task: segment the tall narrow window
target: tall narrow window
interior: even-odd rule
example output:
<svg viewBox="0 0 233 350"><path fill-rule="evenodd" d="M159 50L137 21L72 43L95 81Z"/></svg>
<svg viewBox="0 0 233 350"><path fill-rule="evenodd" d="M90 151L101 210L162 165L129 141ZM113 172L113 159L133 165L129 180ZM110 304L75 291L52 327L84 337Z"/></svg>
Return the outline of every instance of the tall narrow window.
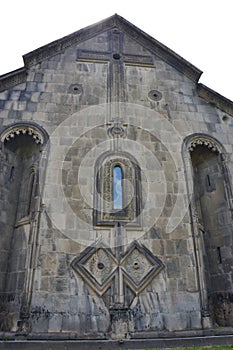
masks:
<svg viewBox="0 0 233 350"><path fill-rule="evenodd" d="M116 222L123 222L128 225L141 226L141 215L141 184L140 169L135 159L129 154L124 152L115 154L115 152L108 152L102 155L97 159L95 171L95 186L96 190L94 194L94 206L96 209L93 213L93 221L95 225L115 225Z"/></svg>
<svg viewBox="0 0 233 350"><path fill-rule="evenodd" d="M123 205L122 184L122 171L121 167L117 165L117 166L114 167L113 172L113 209L123 209Z"/></svg>

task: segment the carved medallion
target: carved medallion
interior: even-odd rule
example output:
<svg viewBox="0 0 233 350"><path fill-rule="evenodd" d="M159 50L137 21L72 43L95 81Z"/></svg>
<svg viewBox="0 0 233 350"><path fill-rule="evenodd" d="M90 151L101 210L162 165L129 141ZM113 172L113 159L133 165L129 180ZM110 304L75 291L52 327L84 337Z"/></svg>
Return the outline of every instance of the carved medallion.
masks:
<svg viewBox="0 0 233 350"><path fill-rule="evenodd" d="M149 99L151 99L153 101L160 101L162 98L162 93L157 90L151 90L148 94Z"/></svg>
<svg viewBox="0 0 233 350"><path fill-rule="evenodd" d="M121 267L124 275L124 279L126 283L136 294L143 290L151 281L161 270L163 266L162 262L156 257L144 246L139 244L135 241L131 247L126 253L121 262Z"/></svg>
<svg viewBox="0 0 233 350"><path fill-rule="evenodd" d="M123 138L126 137L126 124L123 124L118 122L114 122L108 129L107 131L109 136L110 137L114 138L119 137Z"/></svg>
<svg viewBox="0 0 233 350"><path fill-rule="evenodd" d="M72 266L84 279L88 284L91 287L100 295L104 293L111 283L111 282L114 277L115 269L116 271L118 263L117 261L111 252L111 251L103 247L95 248L97 247L89 247L78 257L72 262Z"/></svg>

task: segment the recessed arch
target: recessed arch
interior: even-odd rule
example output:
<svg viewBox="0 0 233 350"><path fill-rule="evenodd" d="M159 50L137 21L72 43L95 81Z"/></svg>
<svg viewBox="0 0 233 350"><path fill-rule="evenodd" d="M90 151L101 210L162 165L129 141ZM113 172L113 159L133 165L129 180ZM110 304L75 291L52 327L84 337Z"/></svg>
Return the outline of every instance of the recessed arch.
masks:
<svg viewBox="0 0 233 350"><path fill-rule="evenodd" d="M230 278L230 273L227 267L229 263L229 257L224 253L232 248L232 199L231 178L228 169L228 157L224 147L219 141L211 136L204 134L194 134L189 136L184 140L183 149L183 154L190 197L190 211L194 243L196 247L196 255L198 270L203 317L207 317L211 316L212 321L216 323L220 326L232 326L232 322L229 316L233 306L232 299L232 286L229 282Z"/></svg>
<svg viewBox="0 0 233 350"><path fill-rule="evenodd" d="M0 180L0 187L4 204L4 218L2 214L0 221L1 229L0 246L4 247L4 258L8 263L5 270L1 271L3 283L1 283L0 292L7 296L10 295L14 298L21 298L15 311L15 316L18 320L25 315L29 309L31 288L30 287L34 277L34 273L29 264L33 261L38 252L38 234L41 206L41 192L44 179L44 172L46 165L46 155L48 151L46 147L48 143L49 137L46 131L36 123L23 121L10 124L0 130L1 167L3 170ZM6 310L8 306L6 302Z"/></svg>

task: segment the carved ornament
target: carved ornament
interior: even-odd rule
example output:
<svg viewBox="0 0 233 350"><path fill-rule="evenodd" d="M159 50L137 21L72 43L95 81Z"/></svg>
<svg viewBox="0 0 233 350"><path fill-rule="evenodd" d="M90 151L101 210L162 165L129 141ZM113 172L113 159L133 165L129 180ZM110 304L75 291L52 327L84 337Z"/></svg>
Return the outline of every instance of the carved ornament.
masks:
<svg viewBox="0 0 233 350"><path fill-rule="evenodd" d="M125 138L126 136L126 124L122 124L118 123L114 122L116 123L111 123L107 131L108 132L108 136L114 138L118 137Z"/></svg>
<svg viewBox="0 0 233 350"><path fill-rule="evenodd" d="M122 277L117 280L122 280L133 292L136 295L141 292L164 267L163 263L144 246L135 241L133 243L126 252L123 257L118 260L111 251L110 249L103 247L89 247L82 252L82 254L74 259L71 265L78 274L81 275L86 283L101 296L103 295L110 286L117 274L118 274Z"/></svg>
<svg viewBox="0 0 233 350"><path fill-rule="evenodd" d="M188 149L190 152L194 151L195 147L201 145L206 147L213 152L221 153L220 152L219 147L217 143L213 140L208 138L209 137L202 136L198 136L196 137L190 141L189 146L188 144Z"/></svg>
<svg viewBox="0 0 233 350"><path fill-rule="evenodd" d="M88 285L98 293L101 297L109 287L111 283L117 268L118 264L116 259L110 250L104 247L87 247L81 255L74 259L71 265L83 278Z"/></svg>
<svg viewBox="0 0 233 350"><path fill-rule="evenodd" d="M31 136L34 141L38 144L42 144L44 143L44 139L41 133L39 132L34 128L32 126L22 125L23 126L18 126L12 127L4 132L1 138L1 142L8 141L12 140L13 139L21 134L23 135L27 135Z"/></svg>

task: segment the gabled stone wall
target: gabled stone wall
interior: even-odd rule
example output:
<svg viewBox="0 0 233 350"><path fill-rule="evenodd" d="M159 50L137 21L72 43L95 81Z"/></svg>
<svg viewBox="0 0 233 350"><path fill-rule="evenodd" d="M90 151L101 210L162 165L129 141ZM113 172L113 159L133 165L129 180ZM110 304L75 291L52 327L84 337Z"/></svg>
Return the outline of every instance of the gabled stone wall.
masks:
<svg viewBox="0 0 233 350"><path fill-rule="evenodd" d="M55 43L25 57L27 75L6 86L6 76L0 95L1 158L0 191L1 227L1 249L0 270L2 301L1 330L14 332L44 334L71 333L78 337L106 338L130 337L141 332L165 332L199 330L217 325L232 326L232 244L231 240L232 126L230 102L214 104L198 95L197 81L201 71L158 43L125 22L117 18L96 27L96 32L81 33L79 40L73 35L69 42ZM106 154L113 154L118 163L124 158L125 189L123 196L129 208L134 208L134 215L108 214L106 222L97 219L96 212L102 210L103 200L109 200L104 208L111 211L111 194L97 201L98 187L104 179L97 179L99 160ZM207 167L214 181L201 174L203 166L192 152L197 135L206 140L212 150L215 139L219 155L209 157L215 162ZM113 182L110 178L106 186L102 186L102 192L111 191ZM127 172L133 158L135 168ZM36 169L33 181L31 169Z"/></svg>

